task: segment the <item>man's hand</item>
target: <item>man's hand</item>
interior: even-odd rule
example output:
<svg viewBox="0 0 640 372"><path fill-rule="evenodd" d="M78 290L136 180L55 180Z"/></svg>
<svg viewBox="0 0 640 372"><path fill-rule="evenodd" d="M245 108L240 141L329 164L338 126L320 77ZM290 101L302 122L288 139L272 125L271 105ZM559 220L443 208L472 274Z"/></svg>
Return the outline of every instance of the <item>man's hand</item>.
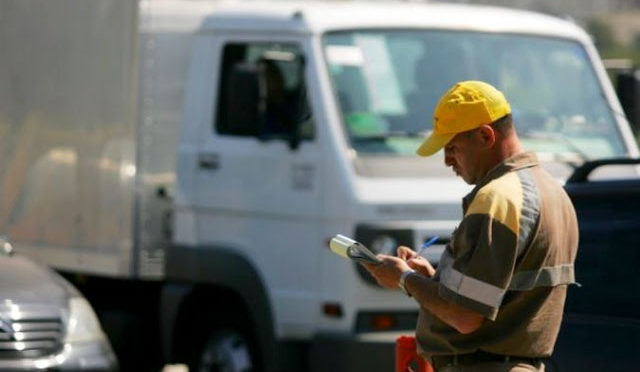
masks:
<svg viewBox="0 0 640 372"><path fill-rule="evenodd" d="M365 267L383 288L397 289L400 277L403 272L411 269L405 261L397 257L382 255L376 256L383 261L379 264L364 264Z"/></svg>
<svg viewBox="0 0 640 372"><path fill-rule="evenodd" d="M407 262L408 266L418 272L427 277L431 278L435 274L435 270L428 260L421 256L417 255L417 253L411 249L405 246L399 246L397 250L397 256L401 259Z"/></svg>
<svg viewBox="0 0 640 372"><path fill-rule="evenodd" d="M408 261L413 258L418 257L417 253L410 248L405 246L399 246L397 249L397 256L401 259L405 261Z"/></svg>
<svg viewBox="0 0 640 372"><path fill-rule="evenodd" d="M425 258L418 256L416 252L407 247L399 246L397 252L398 257L383 255L377 255L383 263L377 264L363 264L366 268L382 287L396 289L402 272L413 269L423 275L416 275L404 285L412 285L410 292L418 304L461 333L466 334L473 332L479 328L484 321L484 317L480 314L455 303L451 303L439 296L438 283L426 278L434 276L435 270Z"/></svg>

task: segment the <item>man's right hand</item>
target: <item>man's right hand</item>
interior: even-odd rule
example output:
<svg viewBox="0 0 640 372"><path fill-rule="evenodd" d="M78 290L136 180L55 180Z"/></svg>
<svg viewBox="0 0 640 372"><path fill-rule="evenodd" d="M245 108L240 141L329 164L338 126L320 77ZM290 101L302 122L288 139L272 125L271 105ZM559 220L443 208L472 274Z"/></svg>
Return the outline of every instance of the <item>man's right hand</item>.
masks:
<svg viewBox="0 0 640 372"><path fill-rule="evenodd" d="M425 276L431 278L435 274L435 270L425 257L419 256L416 252L409 248L405 246L399 246L397 249L397 256L401 259L407 262L408 266L413 269Z"/></svg>

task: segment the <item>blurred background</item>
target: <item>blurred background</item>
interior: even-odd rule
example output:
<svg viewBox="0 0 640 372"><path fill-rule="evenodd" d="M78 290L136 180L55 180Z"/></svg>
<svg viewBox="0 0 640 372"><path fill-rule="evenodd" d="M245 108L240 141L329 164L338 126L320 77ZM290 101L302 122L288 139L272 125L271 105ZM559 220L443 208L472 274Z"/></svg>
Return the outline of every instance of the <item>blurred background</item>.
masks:
<svg viewBox="0 0 640 372"><path fill-rule="evenodd" d="M499 43L506 81L518 81L512 102L521 103L522 120L537 121L528 138L563 182L584 162L606 157L638 157L640 115L640 0L443 0L437 2L507 7L549 14L578 24L591 36L614 86L620 76L636 76L628 126L599 62L591 64L594 49L584 33L579 34L589 53L566 33L574 24L495 9L466 18L460 13L475 7L448 6L443 34L389 30L388 17L400 28L409 20L431 32L440 13L412 13L417 7L381 0L351 5L352 1L329 0L337 8L327 13L294 0L277 10L276 1L170 0L0 0L0 237L0 301L0 367L31 358L45 369L71 360L78 369L115 370L132 371L157 371L166 363L177 363L172 370L218 370L226 362L245 372L262 363L276 365L276 356L291 364L291 371L313 359L317 371L391 370L394 333L412 331L417 319L416 303L394 291L382 291L360 267L331 254L326 244L335 233L349 235L379 253L389 253L400 244L417 247L435 237L427 255L436 263L460 217L459 199L470 189L442 166L442 158L420 159L413 154L423 138L423 119L431 115L424 93L439 93L445 89L423 89L417 78L433 73L434 88L465 69L472 58L451 58L442 46L450 40L477 48L477 61L498 76L496 49L482 47ZM640 364L640 298L634 266L639 262L640 183L599 184L598 193L573 192L585 230L579 279L585 289L574 289L570 332L560 341L565 365L622 372ZM38 325L36 337L50 337L30 351L3 322L15 314ZM293 103L279 127L267 128L266 98ZM509 17L508 27L521 27L521 19L537 19L524 38L511 28L482 45L483 33ZM306 23L312 17L329 30L320 43ZM529 47L536 70L514 58ZM245 9L241 23L236 9L219 13L222 4ZM549 363L550 372L585 370L560 366ZM640 167L635 166L615 175L638 176ZM617 368L593 366L601 360L619 362ZM372 368L353 367L364 359ZM421 63L424 50L435 51ZM375 3L382 11L366 13Z"/></svg>

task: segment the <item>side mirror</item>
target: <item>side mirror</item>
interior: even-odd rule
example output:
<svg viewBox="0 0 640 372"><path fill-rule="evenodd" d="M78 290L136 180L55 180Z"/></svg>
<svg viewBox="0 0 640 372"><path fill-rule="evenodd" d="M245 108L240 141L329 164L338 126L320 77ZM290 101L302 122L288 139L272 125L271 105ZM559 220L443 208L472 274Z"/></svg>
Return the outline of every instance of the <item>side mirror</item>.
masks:
<svg viewBox="0 0 640 372"><path fill-rule="evenodd" d="M244 135L256 136L260 135L260 130L256 123L260 123L263 118L261 113L264 109L264 99L260 93L261 89L259 73L258 69L255 64L245 63L234 65L229 76L226 100L225 104L228 117L228 121L233 121L233 126L235 134Z"/></svg>
<svg viewBox="0 0 640 372"><path fill-rule="evenodd" d="M217 132L234 135L255 137L262 141L277 140L286 142L291 150L296 150L304 139L309 138L307 127L311 116L306 94L306 86L304 82L304 58L291 52L269 50L256 62L243 62L232 65L226 77L225 85L220 97L221 109L218 113Z"/></svg>
<svg viewBox="0 0 640 372"><path fill-rule="evenodd" d="M13 248L6 236L1 236L0 234L0 253L7 255L12 255L13 253Z"/></svg>
<svg viewBox="0 0 640 372"><path fill-rule="evenodd" d="M616 88L618 97L635 135L640 134L640 70L634 69L629 69L631 70L620 71L617 76L617 86Z"/></svg>
<svg viewBox="0 0 640 372"><path fill-rule="evenodd" d="M307 103L306 88L304 81L304 68L305 64L303 56L292 52L273 50L264 52L258 63L260 74L260 86L265 95L265 102L263 134L265 139L285 139L291 150L296 150L304 138L301 129L302 124L310 118L310 110Z"/></svg>

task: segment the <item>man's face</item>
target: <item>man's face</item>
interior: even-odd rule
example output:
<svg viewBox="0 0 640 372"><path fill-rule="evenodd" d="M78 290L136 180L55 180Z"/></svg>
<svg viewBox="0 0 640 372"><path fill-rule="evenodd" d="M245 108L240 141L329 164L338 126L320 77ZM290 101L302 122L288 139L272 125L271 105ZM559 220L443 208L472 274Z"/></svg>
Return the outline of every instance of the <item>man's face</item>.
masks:
<svg viewBox="0 0 640 372"><path fill-rule="evenodd" d="M479 150L480 146L476 142L476 137L477 133L473 131L457 134L444 148L445 156L445 165L452 167L453 171L464 180L467 184L476 184L482 176L480 166L482 159L482 155Z"/></svg>

